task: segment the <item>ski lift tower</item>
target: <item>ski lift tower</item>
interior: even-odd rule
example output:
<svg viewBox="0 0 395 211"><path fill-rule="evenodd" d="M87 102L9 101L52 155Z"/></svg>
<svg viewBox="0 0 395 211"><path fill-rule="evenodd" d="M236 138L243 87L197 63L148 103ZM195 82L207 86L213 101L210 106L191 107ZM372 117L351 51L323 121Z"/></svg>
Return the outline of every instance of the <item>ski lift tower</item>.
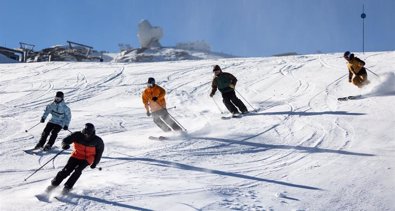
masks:
<svg viewBox="0 0 395 211"><path fill-rule="evenodd" d="M361 15L362 21L362 48L364 54L364 20L366 17L366 15L364 11L364 4L363 6L363 10Z"/></svg>
<svg viewBox="0 0 395 211"><path fill-rule="evenodd" d="M19 42L20 46L20 49L24 52L23 55L23 62L26 62L27 57L32 53L34 52L33 47L34 49L35 45L22 42Z"/></svg>

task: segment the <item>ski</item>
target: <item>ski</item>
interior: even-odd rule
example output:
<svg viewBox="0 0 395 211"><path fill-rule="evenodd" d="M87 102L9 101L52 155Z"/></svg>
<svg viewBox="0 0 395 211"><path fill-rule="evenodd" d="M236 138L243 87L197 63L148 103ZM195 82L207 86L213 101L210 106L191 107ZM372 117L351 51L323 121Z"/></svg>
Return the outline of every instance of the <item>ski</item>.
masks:
<svg viewBox="0 0 395 211"><path fill-rule="evenodd" d="M362 98L362 96L360 95L357 95L353 96L341 97L336 100L341 101L353 100Z"/></svg>
<svg viewBox="0 0 395 211"><path fill-rule="evenodd" d="M244 115L242 114L233 114L229 116L222 116L221 119L226 120L234 118L240 118Z"/></svg>
<svg viewBox="0 0 395 211"><path fill-rule="evenodd" d="M38 194L34 196L40 201L49 203L51 202L51 198L52 194L56 187L57 186L53 186L51 185L47 187L44 193Z"/></svg>
<svg viewBox="0 0 395 211"><path fill-rule="evenodd" d="M49 203L51 202L50 197L50 195L46 193L42 193L44 194L38 194L34 196L39 200L39 201Z"/></svg>
<svg viewBox="0 0 395 211"><path fill-rule="evenodd" d="M222 120L226 120L240 118L243 116L235 116L237 117L229 116L222 116L221 118Z"/></svg>
<svg viewBox="0 0 395 211"><path fill-rule="evenodd" d="M42 151L42 149L33 149L35 148L31 149L23 150L25 153L33 155L37 155L38 153Z"/></svg>
<svg viewBox="0 0 395 211"><path fill-rule="evenodd" d="M76 205L77 203L71 201L71 199L70 201L68 197L64 195L59 195L61 196L56 196L53 198L60 202L67 203L75 204Z"/></svg>
<svg viewBox="0 0 395 211"><path fill-rule="evenodd" d="M60 202L73 204L75 205L79 204L76 202L78 202L78 198L75 194L71 193L68 191L66 192L62 191L62 193L56 196L54 196L54 200L55 199ZM72 199L76 199L77 197L77 200L74 200Z"/></svg>
<svg viewBox="0 0 395 211"><path fill-rule="evenodd" d="M49 150L43 150L42 148L36 149L32 149L22 150L26 153L32 155L41 155L49 153L55 153L59 152L58 147L55 146L53 147Z"/></svg>
<svg viewBox="0 0 395 211"><path fill-rule="evenodd" d="M149 136L148 138L151 140L164 140L169 139L167 137L163 136Z"/></svg>

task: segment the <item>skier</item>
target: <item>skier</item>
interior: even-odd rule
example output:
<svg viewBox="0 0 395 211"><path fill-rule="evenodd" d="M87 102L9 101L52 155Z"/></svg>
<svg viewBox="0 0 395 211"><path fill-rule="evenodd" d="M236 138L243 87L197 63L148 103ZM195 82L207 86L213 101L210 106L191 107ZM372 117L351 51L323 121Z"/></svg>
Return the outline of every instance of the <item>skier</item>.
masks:
<svg viewBox="0 0 395 211"><path fill-rule="evenodd" d="M71 174L71 175L65 184L62 193L65 194L69 192L73 187L76 182L79 178L82 173L83 169L90 165L90 169L94 169L99 162L102 156L104 149L104 145L103 141L100 137L95 134L95 126L91 123L86 123L84 129L81 131L75 132L69 135L63 139L62 144L62 149L66 150L70 148L70 144L74 142L74 149L65 167L60 171L57 174L51 181L51 185L47 187L46 192L48 193L56 187L67 177Z"/></svg>
<svg viewBox="0 0 395 211"><path fill-rule="evenodd" d="M348 51L344 52L344 57L347 61L347 66L349 71L349 75L348 80L359 88L361 88L370 82L367 79L367 72L364 66L365 62L360 59L353 54Z"/></svg>
<svg viewBox="0 0 395 211"><path fill-rule="evenodd" d="M40 122L44 124L46 117L50 114L52 116L43 131L40 139L36 146L35 145L34 150L44 147L44 151L50 150L54 143L60 130L63 128L64 130L68 130L68 126L71 120L71 112L69 107L65 104L64 100L64 96L63 92L59 91L56 94L53 102L46 106L46 108L41 118ZM48 142L45 146L44 145L50 133L51 135Z"/></svg>
<svg viewBox="0 0 395 211"><path fill-rule="evenodd" d="M142 96L142 100L145 107L147 117L152 115L154 123L165 132L168 132L172 130L177 131L182 131L182 129L170 116L166 108L166 104L165 97L166 92L163 88L156 84L154 78L150 77L147 83L147 88L143 91Z"/></svg>
<svg viewBox="0 0 395 211"><path fill-rule="evenodd" d="M214 74L215 74L214 78L212 82L212 90L210 94L210 98L214 96L217 89L221 92L223 100L223 104L224 103L226 107L233 116L237 116L241 112L243 114L248 113L248 111L246 107L242 101L238 98L237 97L235 91L235 86L237 81L236 77L231 74L226 72L222 72L222 71L219 65L215 65L213 69Z"/></svg>

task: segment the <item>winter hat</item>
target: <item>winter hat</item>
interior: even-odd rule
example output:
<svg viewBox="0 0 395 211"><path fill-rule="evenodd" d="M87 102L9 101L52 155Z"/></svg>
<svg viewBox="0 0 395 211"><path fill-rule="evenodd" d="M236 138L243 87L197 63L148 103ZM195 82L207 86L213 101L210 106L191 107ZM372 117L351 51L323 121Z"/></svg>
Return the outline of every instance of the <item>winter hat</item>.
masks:
<svg viewBox="0 0 395 211"><path fill-rule="evenodd" d="M59 97L63 99L64 97L64 93L60 91L58 91L57 93L56 91L56 96L54 97Z"/></svg>
<svg viewBox="0 0 395 211"><path fill-rule="evenodd" d="M215 65L213 69L213 73L215 71L219 71L217 70L222 71L219 65Z"/></svg>
<svg viewBox="0 0 395 211"><path fill-rule="evenodd" d="M354 54L350 54L349 57L349 59L353 59L354 58Z"/></svg>
<svg viewBox="0 0 395 211"><path fill-rule="evenodd" d="M148 83L149 84L153 84L151 85L155 84L155 79L151 77L149 77L148 80L147 84Z"/></svg>
<svg viewBox="0 0 395 211"><path fill-rule="evenodd" d="M83 128L82 133L87 135L90 136L95 134L95 126L91 123L86 123L84 129Z"/></svg>
<svg viewBox="0 0 395 211"><path fill-rule="evenodd" d="M350 51L346 51L344 54L344 57L347 58L350 56Z"/></svg>

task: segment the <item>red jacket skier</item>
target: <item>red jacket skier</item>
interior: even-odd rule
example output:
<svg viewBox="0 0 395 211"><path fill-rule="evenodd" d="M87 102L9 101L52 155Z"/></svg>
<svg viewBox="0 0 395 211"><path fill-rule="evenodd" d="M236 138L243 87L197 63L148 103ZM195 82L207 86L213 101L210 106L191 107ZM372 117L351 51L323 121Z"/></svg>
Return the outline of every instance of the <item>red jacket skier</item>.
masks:
<svg viewBox="0 0 395 211"><path fill-rule="evenodd" d="M55 178L51 182L51 186L47 187L47 192L52 190L53 188L57 186L67 177L71 174L71 175L65 184L63 191L68 192L74 185L82 173L83 169L89 165L93 170L99 162L102 156L104 149L104 145L103 141L100 137L95 134L95 126L91 123L86 123L84 129L80 132L75 132L64 138L62 144L62 148L66 150L70 148L70 144L74 143L74 149L66 165L62 170L58 172Z"/></svg>

